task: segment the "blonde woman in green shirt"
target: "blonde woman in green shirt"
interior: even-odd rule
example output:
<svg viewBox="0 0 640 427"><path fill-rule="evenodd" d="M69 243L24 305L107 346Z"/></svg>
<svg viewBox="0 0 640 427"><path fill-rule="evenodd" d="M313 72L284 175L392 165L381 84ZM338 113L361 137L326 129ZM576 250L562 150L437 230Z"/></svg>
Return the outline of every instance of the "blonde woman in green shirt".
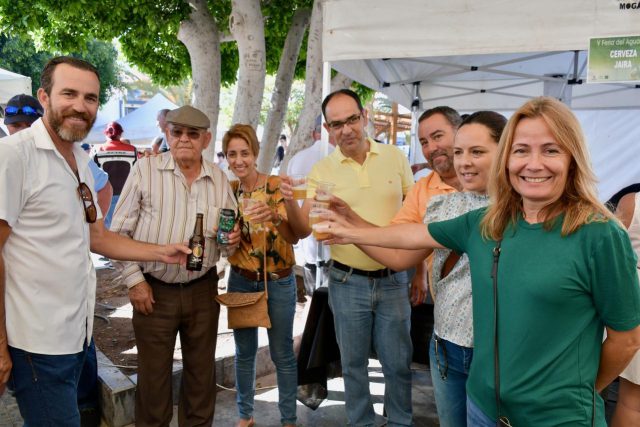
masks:
<svg viewBox="0 0 640 427"><path fill-rule="evenodd" d="M351 243L410 249L402 256L410 266L429 249L446 247L468 255L471 267L473 295L474 356L467 385L468 403L468 425L495 426L499 417L515 426L606 426L603 401L598 393L621 372L640 346L640 295L635 257L628 236L619 223L596 197L595 178L590 165L587 147L578 121L567 107L555 99L543 97L527 101L510 119L502 136L489 187L491 202L488 208L473 211L451 220L424 225L408 224L373 229L353 228L335 215L318 229L334 234L333 243ZM496 399L495 362L495 335L498 339L500 389ZM492 270L497 271L497 308L494 304ZM602 342L603 327L607 329L607 338ZM494 306L497 321L494 329ZM495 251L499 241L502 249Z"/></svg>

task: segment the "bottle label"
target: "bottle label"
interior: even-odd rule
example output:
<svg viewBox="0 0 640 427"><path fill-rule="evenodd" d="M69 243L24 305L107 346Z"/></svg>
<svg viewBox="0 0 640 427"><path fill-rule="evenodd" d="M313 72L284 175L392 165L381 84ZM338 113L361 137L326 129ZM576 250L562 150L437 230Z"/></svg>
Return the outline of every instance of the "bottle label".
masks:
<svg viewBox="0 0 640 427"><path fill-rule="evenodd" d="M195 259L196 257L198 262L199 261L200 261L203 255L204 249L202 245L198 244L196 244L192 249L192 253Z"/></svg>

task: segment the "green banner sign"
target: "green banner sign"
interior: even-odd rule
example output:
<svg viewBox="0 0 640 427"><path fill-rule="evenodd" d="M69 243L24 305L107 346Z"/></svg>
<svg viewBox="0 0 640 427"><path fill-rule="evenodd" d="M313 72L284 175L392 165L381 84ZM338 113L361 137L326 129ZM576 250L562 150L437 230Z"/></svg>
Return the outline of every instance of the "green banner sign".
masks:
<svg viewBox="0 0 640 427"><path fill-rule="evenodd" d="M628 36L624 37L591 38L588 57L588 64L587 83L637 82L640 82L640 36Z"/></svg>

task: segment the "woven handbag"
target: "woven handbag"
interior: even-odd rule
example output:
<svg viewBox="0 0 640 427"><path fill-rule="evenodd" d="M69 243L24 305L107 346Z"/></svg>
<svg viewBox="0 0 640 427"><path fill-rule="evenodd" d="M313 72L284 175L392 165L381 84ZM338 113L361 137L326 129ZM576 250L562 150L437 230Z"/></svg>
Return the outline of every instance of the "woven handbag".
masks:
<svg viewBox="0 0 640 427"><path fill-rule="evenodd" d="M239 292L230 292L214 297L218 303L227 307L228 329L234 329L261 327L271 329L271 324L268 312L268 297L267 274L264 274L264 291L247 293ZM263 258L263 271L266 271L266 249ZM263 228L263 236L265 240L265 249L266 247L266 232Z"/></svg>
<svg viewBox="0 0 640 427"><path fill-rule="evenodd" d="M248 293L234 292L222 294L215 297L217 302L227 307L229 329L235 329L257 327L271 328L271 324L269 316L267 302L268 296L265 284L265 292L254 292Z"/></svg>

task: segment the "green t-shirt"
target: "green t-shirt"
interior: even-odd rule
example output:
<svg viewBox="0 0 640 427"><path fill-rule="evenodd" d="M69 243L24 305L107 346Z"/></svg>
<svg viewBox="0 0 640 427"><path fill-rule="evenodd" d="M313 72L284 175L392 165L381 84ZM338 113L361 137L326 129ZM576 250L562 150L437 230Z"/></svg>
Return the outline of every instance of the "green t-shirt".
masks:
<svg viewBox="0 0 640 427"><path fill-rule="evenodd" d="M498 270L499 344L502 415L507 415L514 426L591 426L594 398L596 402L596 426L605 426L603 401L594 389L603 337L603 325L619 331L629 330L640 324L640 294L635 256L626 232L613 222L595 222L584 225L569 236L560 236L561 220L549 231L544 230L542 224L529 224L520 218L504 235ZM492 252L496 242L482 239L479 224L485 209L479 209L451 220L428 224L429 233L440 243L460 253L467 253L470 261L473 293L474 356L467 385L468 396L490 417L496 418L494 387L494 374Z"/></svg>

